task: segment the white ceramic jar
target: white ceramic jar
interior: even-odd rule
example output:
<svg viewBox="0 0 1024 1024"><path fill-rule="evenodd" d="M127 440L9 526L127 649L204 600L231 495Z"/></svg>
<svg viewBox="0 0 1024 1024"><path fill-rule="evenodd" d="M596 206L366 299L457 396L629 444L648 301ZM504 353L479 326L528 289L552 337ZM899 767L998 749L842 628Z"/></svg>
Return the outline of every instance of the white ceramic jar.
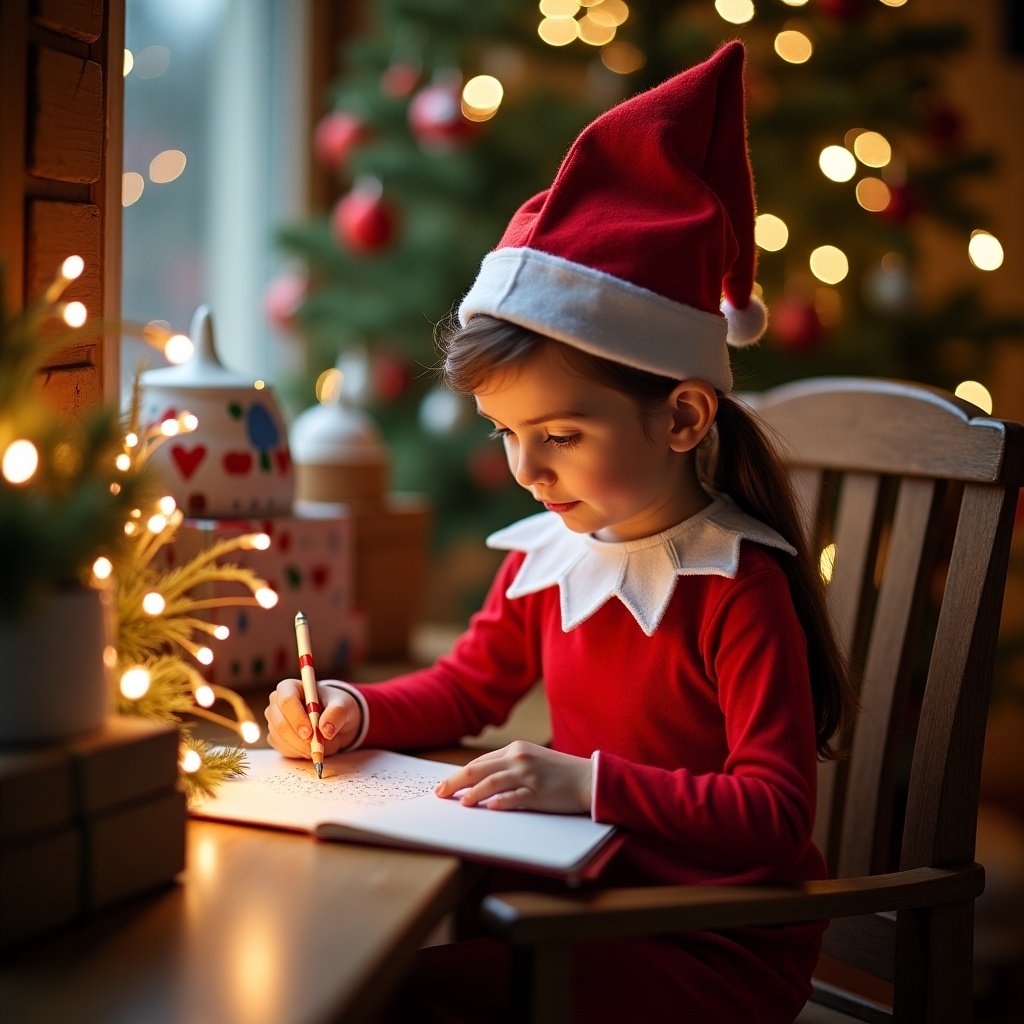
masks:
<svg viewBox="0 0 1024 1024"><path fill-rule="evenodd" d="M216 352L211 312L205 304L196 311L190 332L195 348L192 358L183 364L148 371L142 374L142 421L149 426L188 411L198 418L197 430L170 438L153 453L153 461L162 472L170 493L187 516L202 518L242 518L290 513L294 494L294 477L286 427L271 389L223 366Z"/></svg>

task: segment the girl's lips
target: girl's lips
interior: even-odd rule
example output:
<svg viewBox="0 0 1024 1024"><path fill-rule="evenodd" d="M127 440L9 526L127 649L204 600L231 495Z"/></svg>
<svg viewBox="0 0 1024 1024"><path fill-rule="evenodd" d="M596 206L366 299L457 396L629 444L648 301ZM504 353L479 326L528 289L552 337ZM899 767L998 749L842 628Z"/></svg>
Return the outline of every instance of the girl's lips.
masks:
<svg viewBox="0 0 1024 1024"><path fill-rule="evenodd" d="M563 503L559 503L543 502L544 506L548 511L558 513L567 513L576 507L579 503L579 500Z"/></svg>

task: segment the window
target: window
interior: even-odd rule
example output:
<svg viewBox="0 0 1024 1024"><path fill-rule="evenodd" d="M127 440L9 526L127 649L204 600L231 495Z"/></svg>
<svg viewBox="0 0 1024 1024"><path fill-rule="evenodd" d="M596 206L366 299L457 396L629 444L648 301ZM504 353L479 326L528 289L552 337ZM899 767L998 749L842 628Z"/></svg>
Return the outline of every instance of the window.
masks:
<svg viewBox="0 0 1024 1024"><path fill-rule="evenodd" d="M194 310L204 302L212 308L220 358L233 369L273 381L296 354L293 347L278 344L263 312L263 293L282 260L271 241L276 226L305 216L307 89L305 74L310 0L282 4L273 0L126 0L126 57L123 189L122 311L126 320L166 320L176 332L188 332ZM128 386L142 357L153 366L164 365L164 358L135 339L122 341L121 385Z"/></svg>

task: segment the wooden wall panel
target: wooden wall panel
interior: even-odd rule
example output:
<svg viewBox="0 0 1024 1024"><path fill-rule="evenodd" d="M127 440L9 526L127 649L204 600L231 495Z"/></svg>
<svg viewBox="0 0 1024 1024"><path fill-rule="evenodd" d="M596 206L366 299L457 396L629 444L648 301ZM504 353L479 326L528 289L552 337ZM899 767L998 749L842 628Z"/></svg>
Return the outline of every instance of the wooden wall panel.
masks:
<svg viewBox="0 0 1024 1024"><path fill-rule="evenodd" d="M33 53L30 91L31 101L28 123L28 172L34 176L64 182L93 184L99 180L104 154L104 116L103 71L97 63L40 46Z"/></svg>
<svg viewBox="0 0 1024 1024"><path fill-rule="evenodd" d="M120 318L120 263L124 0L0 0L0 210L0 258L6 271L5 300L15 308L35 299L52 279L64 258L76 252L87 262L84 275L65 292L66 298L82 301L89 311L89 324L114 323ZM117 396L117 337L112 332L106 339L87 325L80 338L60 350L38 382L43 399L72 418L89 406Z"/></svg>
<svg viewBox="0 0 1024 1024"><path fill-rule="evenodd" d="M32 7L32 16L35 23L41 27L88 43L96 42L100 37L104 23L104 0L34 0Z"/></svg>

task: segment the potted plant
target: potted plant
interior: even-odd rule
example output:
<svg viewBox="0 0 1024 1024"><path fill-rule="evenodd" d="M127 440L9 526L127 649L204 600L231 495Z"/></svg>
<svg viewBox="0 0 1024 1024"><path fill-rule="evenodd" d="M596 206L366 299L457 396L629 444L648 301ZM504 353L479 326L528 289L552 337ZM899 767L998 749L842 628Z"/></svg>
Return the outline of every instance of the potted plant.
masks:
<svg viewBox="0 0 1024 1024"><path fill-rule="evenodd" d="M124 433L117 408L103 405L70 422L40 399L40 372L58 349L67 345L87 319L83 304L60 301L65 287L83 271L81 257L69 257L46 292L23 310L9 310L4 303L2 272L0 268L0 743L35 742L69 736L99 727L113 704L105 664L113 655L102 593L89 584L95 560L111 554L124 539L124 522L147 488L147 471L124 455Z"/></svg>

